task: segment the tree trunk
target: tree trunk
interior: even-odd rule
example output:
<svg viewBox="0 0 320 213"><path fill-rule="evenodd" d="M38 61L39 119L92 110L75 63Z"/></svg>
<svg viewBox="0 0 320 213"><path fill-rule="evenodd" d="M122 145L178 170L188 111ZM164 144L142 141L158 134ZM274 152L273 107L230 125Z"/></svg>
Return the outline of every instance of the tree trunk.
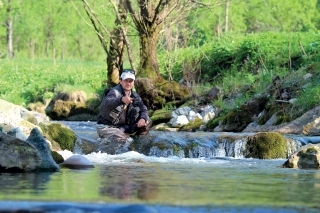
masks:
<svg viewBox="0 0 320 213"><path fill-rule="evenodd" d="M152 30L151 29L145 33L141 33L140 36L140 71L139 76L141 77L145 77L153 79L159 76L160 76L157 52L157 45L159 33L158 30L161 27L158 27L156 31L152 32Z"/></svg>
<svg viewBox="0 0 320 213"><path fill-rule="evenodd" d="M107 63L107 83L109 88L114 86L119 83L119 73L121 73L123 69L123 60L125 44L124 39L123 32L121 28L121 24L125 22L126 16L126 11L123 6L123 1L119 1L118 7L118 11L122 11L121 15L116 18L115 25L114 29L110 32L101 22L95 13L86 0L82 0L84 7L89 18L97 34L101 44L107 55L106 61ZM109 38L109 43L108 41L104 38Z"/></svg>
<svg viewBox="0 0 320 213"><path fill-rule="evenodd" d="M14 57L13 44L13 35L12 20L10 17L9 20L8 18L6 22L7 32L7 36L8 50L8 54L11 59Z"/></svg>
<svg viewBox="0 0 320 213"><path fill-rule="evenodd" d="M56 51L54 42L52 42L52 46L53 52L52 54L53 64L56 65Z"/></svg>
<svg viewBox="0 0 320 213"><path fill-rule="evenodd" d="M11 0L8 0L8 6L6 11L7 15L6 24L6 30L7 38L8 52L9 57L11 60L14 56L13 45L13 22L11 16Z"/></svg>
<svg viewBox="0 0 320 213"><path fill-rule="evenodd" d="M49 42L50 41L46 40L45 47L45 54L48 59L49 56Z"/></svg>
<svg viewBox="0 0 320 213"><path fill-rule="evenodd" d="M111 33L110 43L109 54L107 55L108 77L108 87L112 87L118 84L119 82L119 76L121 72L122 74L123 68L123 63L125 44L123 31L124 31L122 24L126 22L127 16L123 1L119 1L118 7L118 11L115 7L116 18L115 22L115 26L112 32Z"/></svg>
<svg viewBox="0 0 320 213"><path fill-rule="evenodd" d="M35 44L33 40L31 39L29 40L29 44L30 58L32 60L34 60L35 50Z"/></svg>
<svg viewBox="0 0 320 213"><path fill-rule="evenodd" d="M225 12L225 32L228 32L229 16L229 1L228 0L226 1Z"/></svg>
<svg viewBox="0 0 320 213"><path fill-rule="evenodd" d="M108 88L112 87L118 84L119 82L119 73L122 72L123 68L123 54L124 46L123 37L120 29L113 29L115 30L111 33L116 37L110 39L110 44L109 53L107 56L107 68L108 70L107 77Z"/></svg>

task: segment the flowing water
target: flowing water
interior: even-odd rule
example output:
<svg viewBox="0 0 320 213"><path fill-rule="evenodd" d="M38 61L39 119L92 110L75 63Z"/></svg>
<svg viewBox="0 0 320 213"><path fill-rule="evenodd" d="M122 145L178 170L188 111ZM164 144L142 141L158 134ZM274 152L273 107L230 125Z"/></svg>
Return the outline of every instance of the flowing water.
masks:
<svg viewBox="0 0 320 213"><path fill-rule="evenodd" d="M224 158L201 159L193 159L173 157L164 158L150 157L134 152L129 152L119 155L109 155L105 153L94 153L85 156L94 163L95 168L83 170L61 169L61 172L53 173L4 173L0 174L0 210L10 210L25 209L42 210L48 212L131 212L135 213L142 212L166 212L170 213L191 212L310 212L320 210L320 170L303 170L279 168L286 159L268 160Z"/></svg>
<svg viewBox="0 0 320 213"><path fill-rule="evenodd" d="M94 168L82 170L77 170L62 168L60 172L52 173L0 173L0 212L18 212L18 210L24 210L28 212L80 212L92 212L148 213L159 213L246 212L320 212L320 170L305 170L281 168L286 159L266 160L224 157L202 158L155 157L147 156L132 151L123 154L111 155L104 153L93 153L85 156L94 164ZM78 133L93 132L92 124L86 123L68 123Z"/></svg>

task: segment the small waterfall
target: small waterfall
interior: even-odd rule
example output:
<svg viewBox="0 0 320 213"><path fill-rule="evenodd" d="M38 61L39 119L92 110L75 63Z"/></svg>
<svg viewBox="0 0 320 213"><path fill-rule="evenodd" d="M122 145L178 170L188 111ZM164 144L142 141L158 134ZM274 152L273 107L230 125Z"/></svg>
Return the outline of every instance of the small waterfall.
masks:
<svg viewBox="0 0 320 213"><path fill-rule="evenodd" d="M246 147L248 138L256 134L257 133L243 133L221 132L174 132L150 131L149 135L145 136L134 136L134 141L137 146L134 150L147 156L165 157L174 156L181 158L200 158L225 157L244 158L247 152ZM76 144L76 153L81 154L88 154L92 152L99 152L99 150L94 150L101 145L100 141L93 137L96 135L95 124L86 122L69 122L66 124L74 130L78 137ZM288 157L300 148L300 147L309 143L320 143L320 136L312 136L284 135L287 141ZM91 135L92 139L88 139Z"/></svg>
<svg viewBox="0 0 320 213"><path fill-rule="evenodd" d="M151 131L150 134L150 149L146 152L142 153L148 156L166 157L171 156L176 156L180 158L200 158L225 157L229 157L242 158L244 155L245 147L248 138L248 134L244 134L224 133L202 132L167 132ZM139 137L134 139L139 143L141 142Z"/></svg>
<svg viewBox="0 0 320 213"><path fill-rule="evenodd" d="M226 157L243 158L243 154L245 150L245 146L247 142L247 138L249 137L242 137L244 138L240 138L233 140L232 140L229 138L224 138L219 141L219 145L217 158L218 157Z"/></svg>

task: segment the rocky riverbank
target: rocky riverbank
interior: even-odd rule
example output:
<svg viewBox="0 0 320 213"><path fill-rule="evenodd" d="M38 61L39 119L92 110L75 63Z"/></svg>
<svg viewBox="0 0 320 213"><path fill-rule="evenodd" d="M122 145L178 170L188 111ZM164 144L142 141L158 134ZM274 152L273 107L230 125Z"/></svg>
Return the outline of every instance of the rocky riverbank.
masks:
<svg viewBox="0 0 320 213"><path fill-rule="evenodd" d="M1 100L0 111L1 143L9 142L13 151L17 145L11 142L17 139L21 142L26 141L26 148L32 141L41 141L41 143L47 143L49 148L45 152L53 153L65 150L68 150L74 154L88 154L94 152L105 152L109 154L118 154L132 150L150 156L164 157L173 156L177 156L181 158L190 158L233 157L238 158L249 157L265 159L280 158L290 158L294 153L300 149L308 139L298 137L308 125L313 132L317 132L318 128L317 116L319 112L318 107L307 113L302 117L291 123L286 126L277 127L273 127L271 131L245 132L241 133L223 132L212 132L199 129L183 131L178 127L174 128L168 128L161 124L155 126L148 136L133 136L130 143L124 144L115 141L98 138L95 129L95 122L72 122L52 121L44 115L30 111L5 101ZM319 156L317 146L309 146L303 151L306 155L294 155L295 159L300 158L300 162L296 160L283 164L290 167L298 167L319 168ZM190 108L181 108L176 112L172 118L178 120L179 116L183 116L187 117L189 124L193 122L192 118L196 117L196 119L203 118L214 111L208 109L206 114L188 117L182 113L194 114ZM301 156L307 157L309 154L313 156L312 166L310 163L301 163ZM1 166L5 170L10 167L9 164L4 163L6 159L2 158ZM40 160L35 157L33 163L38 170L40 165L34 163ZM6 156L9 149L2 149L2 156ZM313 144L319 143L317 138L311 140ZM36 133L38 139L34 140L32 132ZM25 169L27 165L19 166L17 168ZM283 133L288 134L295 134L292 136L283 136ZM281 128L288 130L285 132L280 132ZM24 157L15 162L22 162ZM161 126L161 131L158 130L159 126ZM7 135L13 136L8 139ZM203 124L207 121L201 120ZM60 163L67 159L62 159ZM309 120L312 116L313 120Z"/></svg>

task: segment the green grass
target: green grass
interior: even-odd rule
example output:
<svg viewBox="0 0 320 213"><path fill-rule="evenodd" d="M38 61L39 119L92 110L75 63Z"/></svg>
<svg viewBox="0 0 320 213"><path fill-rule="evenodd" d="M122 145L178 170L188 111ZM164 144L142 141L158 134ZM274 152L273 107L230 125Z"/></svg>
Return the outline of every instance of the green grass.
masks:
<svg viewBox="0 0 320 213"><path fill-rule="evenodd" d="M300 108L302 110L308 110L320 103L319 90L316 86L319 82L320 70L320 53L319 49L320 39L319 35L314 33L285 33L267 32L269 33L244 34L232 34L226 35L220 38L214 38L200 47L190 47L178 50L170 56L176 59L170 67L172 67L171 73L174 79L178 81L182 78L191 82L197 82L193 87L206 87L210 90L213 86L217 86L221 88L221 94L218 99L212 101L213 105L218 106L224 112L236 109L242 104L258 94L264 93L269 88L273 85L273 80L276 76L281 80L281 84L276 88L277 90L292 88L302 95L292 98L297 98L298 100L294 108ZM306 88L304 84L309 82L302 79L308 72L313 74L312 80L317 82ZM163 56L159 62L164 71L167 66L168 56Z"/></svg>
<svg viewBox="0 0 320 213"><path fill-rule="evenodd" d="M76 90L81 89L87 91L100 93L106 82L106 64L103 62L100 63L96 62L72 61L62 61L58 62L54 65L52 61L48 60L38 60L34 61L28 60L14 60L4 59L0 61L0 98L18 105L26 106L30 103L38 101L44 101L44 99L52 97L57 92L64 90Z"/></svg>
<svg viewBox="0 0 320 213"><path fill-rule="evenodd" d="M217 100L212 100L213 105L219 107L224 114L231 110L236 109L256 95L265 92L273 83L273 77L278 76L281 80L281 87L285 89L292 88L298 100L293 106L293 110L297 110L299 114L314 107L320 103L319 89L320 67L319 36L315 34L299 33L294 34L272 33L260 33L262 34L238 35L229 35L222 38L216 38L201 47L195 48L191 47L174 52L169 55L159 54L159 62L162 76L167 76L169 71L175 81L180 81L184 75L189 76L189 82L195 82L192 86L192 92L200 97L216 85L221 89L221 94ZM50 60L18 60L0 59L0 98L21 106L27 106L31 103L42 102L53 97L57 93L63 91L70 92L81 89L88 94L101 94L106 86L107 66L104 61L94 62L71 60L54 62ZM313 76L310 80L303 80L303 76L310 72ZM173 64L168 64L169 58ZM165 69L170 66L170 70ZM169 107L164 104L164 108Z"/></svg>

